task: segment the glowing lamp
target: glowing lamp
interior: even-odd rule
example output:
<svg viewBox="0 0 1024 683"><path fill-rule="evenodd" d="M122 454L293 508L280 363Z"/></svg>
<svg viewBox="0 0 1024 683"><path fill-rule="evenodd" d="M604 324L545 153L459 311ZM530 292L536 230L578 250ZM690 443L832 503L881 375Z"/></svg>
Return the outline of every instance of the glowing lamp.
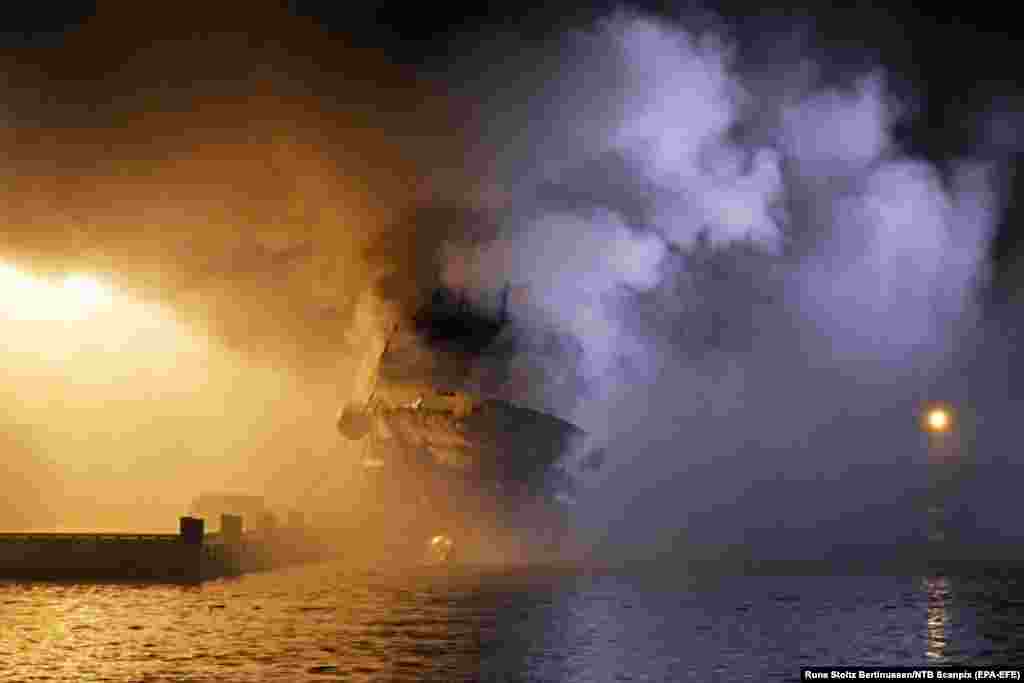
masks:
<svg viewBox="0 0 1024 683"><path fill-rule="evenodd" d="M452 560L454 555L454 542L451 537L441 534L431 538L428 545L428 558L435 562L448 562Z"/></svg>
<svg viewBox="0 0 1024 683"><path fill-rule="evenodd" d="M942 410L937 409L930 412L928 416L928 420L929 428L936 431L943 431L948 428L949 420L948 414Z"/></svg>
<svg viewBox="0 0 1024 683"><path fill-rule="evenodd" d="M947 432L951 429L953 420L949 409L942 407L932 407L925 413L924 420L924 426L927 431L934 433L943 433Z"/></svg>
<svg viewBox="0 0 1024 683"><path fill-rule="evenodd" d="M336 425L340 433L346 438L350 440L360 440L368 434L372 427L372 418L366 409L358 406L346 405L338 414Z"/></svg>

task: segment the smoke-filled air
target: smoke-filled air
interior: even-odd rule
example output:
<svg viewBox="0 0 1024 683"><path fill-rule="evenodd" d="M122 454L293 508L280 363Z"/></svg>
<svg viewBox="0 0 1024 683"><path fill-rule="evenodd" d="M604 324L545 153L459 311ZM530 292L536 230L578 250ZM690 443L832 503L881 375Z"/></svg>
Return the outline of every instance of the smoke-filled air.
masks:
<svg viewBox="0 0 1024 683"><path fill-rule="evenodd" d="M509 361L527 379L501 398L569 420L588 433L588 447L565 455L573 486L571 553L600 560L721 554L741 545L752 554L812 553L837 542L873 543L881 524L894 540L914 533L905 491L918 487L925 446L917 422L923 401L970 399L973 412L998 398L971 389L971 376L996 375L1001 350L988 343L978 297L987 282L986 253L1001 211L1008 169L991 153L934 163L905 152L894 130L915 106L912 93L893 93L883 68L860 70L782 39L778 55L749 50L714 21L699 27L622 12L539 41L503 39L476 47L441 76L399 67L372 51L346 47L305 20L255 11L242 28L227 13L185 18L148 8L139 35L125 35L102 13L69 33L61 47L3 56L3 242L0 248L0 362L3 366L5 479L0 524L8 528L169 527L202 490L250 492L314 516L347 515L363 504L354 485L364 445L338 436L335 415L372 394L374 360L396 319L409 315L441 284L485 309L507 291L507 315L520 330L556 330L562 351ZM979 513L1005 534L1014 533L995 501Z"/></svg>
<svg viewBox="0 0 1024 683"><path fill-rule="evenodd" d="M133 24L122 9L99 15L67 33L61 46L18 51L4 57L2 300L0 304L7 465L16 477L7 480L2 523L6 527L173 529L193 498L204 491L265 494L269 503L339 512L354 503L344 490L354 457L335 431L334 415L353 390L369 334L383 334L355 315L358 303L379 279L416 269L403 261L409 211L459 169L451 122L459 116L440 90L374 52L332 40L312 22L254 7L241 24L229 11L142 10Z"/></svg>
<svg viewBox="0 0 1024 683"><path fill-rule="evenodd" d="M986 252L1002 207L1007 170L992 152L936 164L904 153L893 131L917 103L889 91L884 69L861 70L794 51L794 36L780 35L779 52L745 50L723 31L689 32L683 24L622 13L543 48L547 61L530 52L481 75L476 87L508 81L510 90L491 91L480 137L493 153L488 193L501 226L497 239L475 248L449 247L443 275L450 284L488 291L510 281L531 287L533 322L557 326L579 343L579 369L573 391L564 391L567 374L552 366L531 397L584 427L606 455L604 468L589 472L573 513L580 539L603 560L676 556L819 557L832 548L898 544L920 530L916 510L925 482L926 445L916 423L923 404L941 398L965 402L977 419L1000 397L971 390L970 378L998 373L1000 349L983 343L979 299L988 278ZM979 527L1015 534L998 503L979 511ZM989 409L988 438L1006 428ZM544 62L542 74L525 66Z"/></svg>

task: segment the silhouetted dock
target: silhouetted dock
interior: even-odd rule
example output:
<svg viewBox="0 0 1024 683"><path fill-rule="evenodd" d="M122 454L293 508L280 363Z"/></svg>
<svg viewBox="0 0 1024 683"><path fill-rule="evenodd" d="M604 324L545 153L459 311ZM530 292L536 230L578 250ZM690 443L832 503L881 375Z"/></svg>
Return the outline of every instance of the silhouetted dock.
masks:
<svg viewBox="0 0 1024 683"><path fill-rule="evenodd" d="M0 577L36 580L110 580L191 583L253 571L267 570L282 565L318 559L324 555L323 548L300 530L287 530L259 535L242 533L242 520L240 516L222 515L220 533L204 534L204 521L198 518L182 517L179 534L85 533L0 533Z"/></svg>

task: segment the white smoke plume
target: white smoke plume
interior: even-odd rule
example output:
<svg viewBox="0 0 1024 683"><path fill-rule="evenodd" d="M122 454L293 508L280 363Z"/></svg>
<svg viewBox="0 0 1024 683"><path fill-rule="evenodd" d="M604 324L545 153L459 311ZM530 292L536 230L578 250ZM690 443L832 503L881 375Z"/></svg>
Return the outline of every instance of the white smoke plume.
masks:
<svg viewBox="0 0 1024 683"><path fill-rule="evenodd" d="M488 98L496 109L485 134L504 140L502 109L535 111L517 133L517 154L495 157L490 196L501 196L501 236L479 247L447 249L444 277L450 285L488 291L510 282L528 285L532 294L531 323L558 327L584 349L580 372L596 390L558 408L608 444L613 457L596 485L601 503L587 513L596 535L612 534L620 522L635 531L685 527L708 512L714 529L730 528L721 501L738 502L766 478L829 477L888 449L910 460L918 442L900 430L974 319L973 297L985 276L984 255L999 214L1000 167L968 158L940 168L902 152L892 132L907 107L888 93L884 74L874 69L853 79L826 80L828 64L812 69L804 59L770 72L739 62L740 47L715 34L695 35L668 21L619 14L557 46L561 69ZM881 416L872 435L852 446L858 416ZM768 507L788 524L800 515L770 494ZM735 513L738 520L765 514L754 506ZM539 403L553 388L536 385ZM530 105L511 102L530 90ZM811 455L819 447L829 448L827 459ZM670 522L660 504L676 511Z"/></svg>

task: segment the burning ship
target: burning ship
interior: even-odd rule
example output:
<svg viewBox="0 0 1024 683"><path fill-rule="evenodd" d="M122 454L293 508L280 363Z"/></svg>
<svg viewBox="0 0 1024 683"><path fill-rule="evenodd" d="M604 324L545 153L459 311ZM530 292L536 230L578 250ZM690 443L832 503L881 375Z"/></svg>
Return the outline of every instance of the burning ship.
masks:
<svg viewBox="0 0 1024 683"><path fill-rule="evenodd" d="M566 545L569 511L580 463L593 462L600 455L583 458L586 434L575 425L526 400L540 374L548 375L552 366L562 369L565 385L576 381L571 372L578 349L563 335L518 324L510 309L510 299L523 303L524 290L505 286L495 306L468 299L466 293L443 287L435 289L410 318L385 313L382 302L369 296L361 309L362 323L389 330L369 344L356 384L363 392L339 412L337 429L360 449L363 508L357 522L362 536L379 540L385 556L392 559L482 562L520 562L553 560Z"/></svg>

